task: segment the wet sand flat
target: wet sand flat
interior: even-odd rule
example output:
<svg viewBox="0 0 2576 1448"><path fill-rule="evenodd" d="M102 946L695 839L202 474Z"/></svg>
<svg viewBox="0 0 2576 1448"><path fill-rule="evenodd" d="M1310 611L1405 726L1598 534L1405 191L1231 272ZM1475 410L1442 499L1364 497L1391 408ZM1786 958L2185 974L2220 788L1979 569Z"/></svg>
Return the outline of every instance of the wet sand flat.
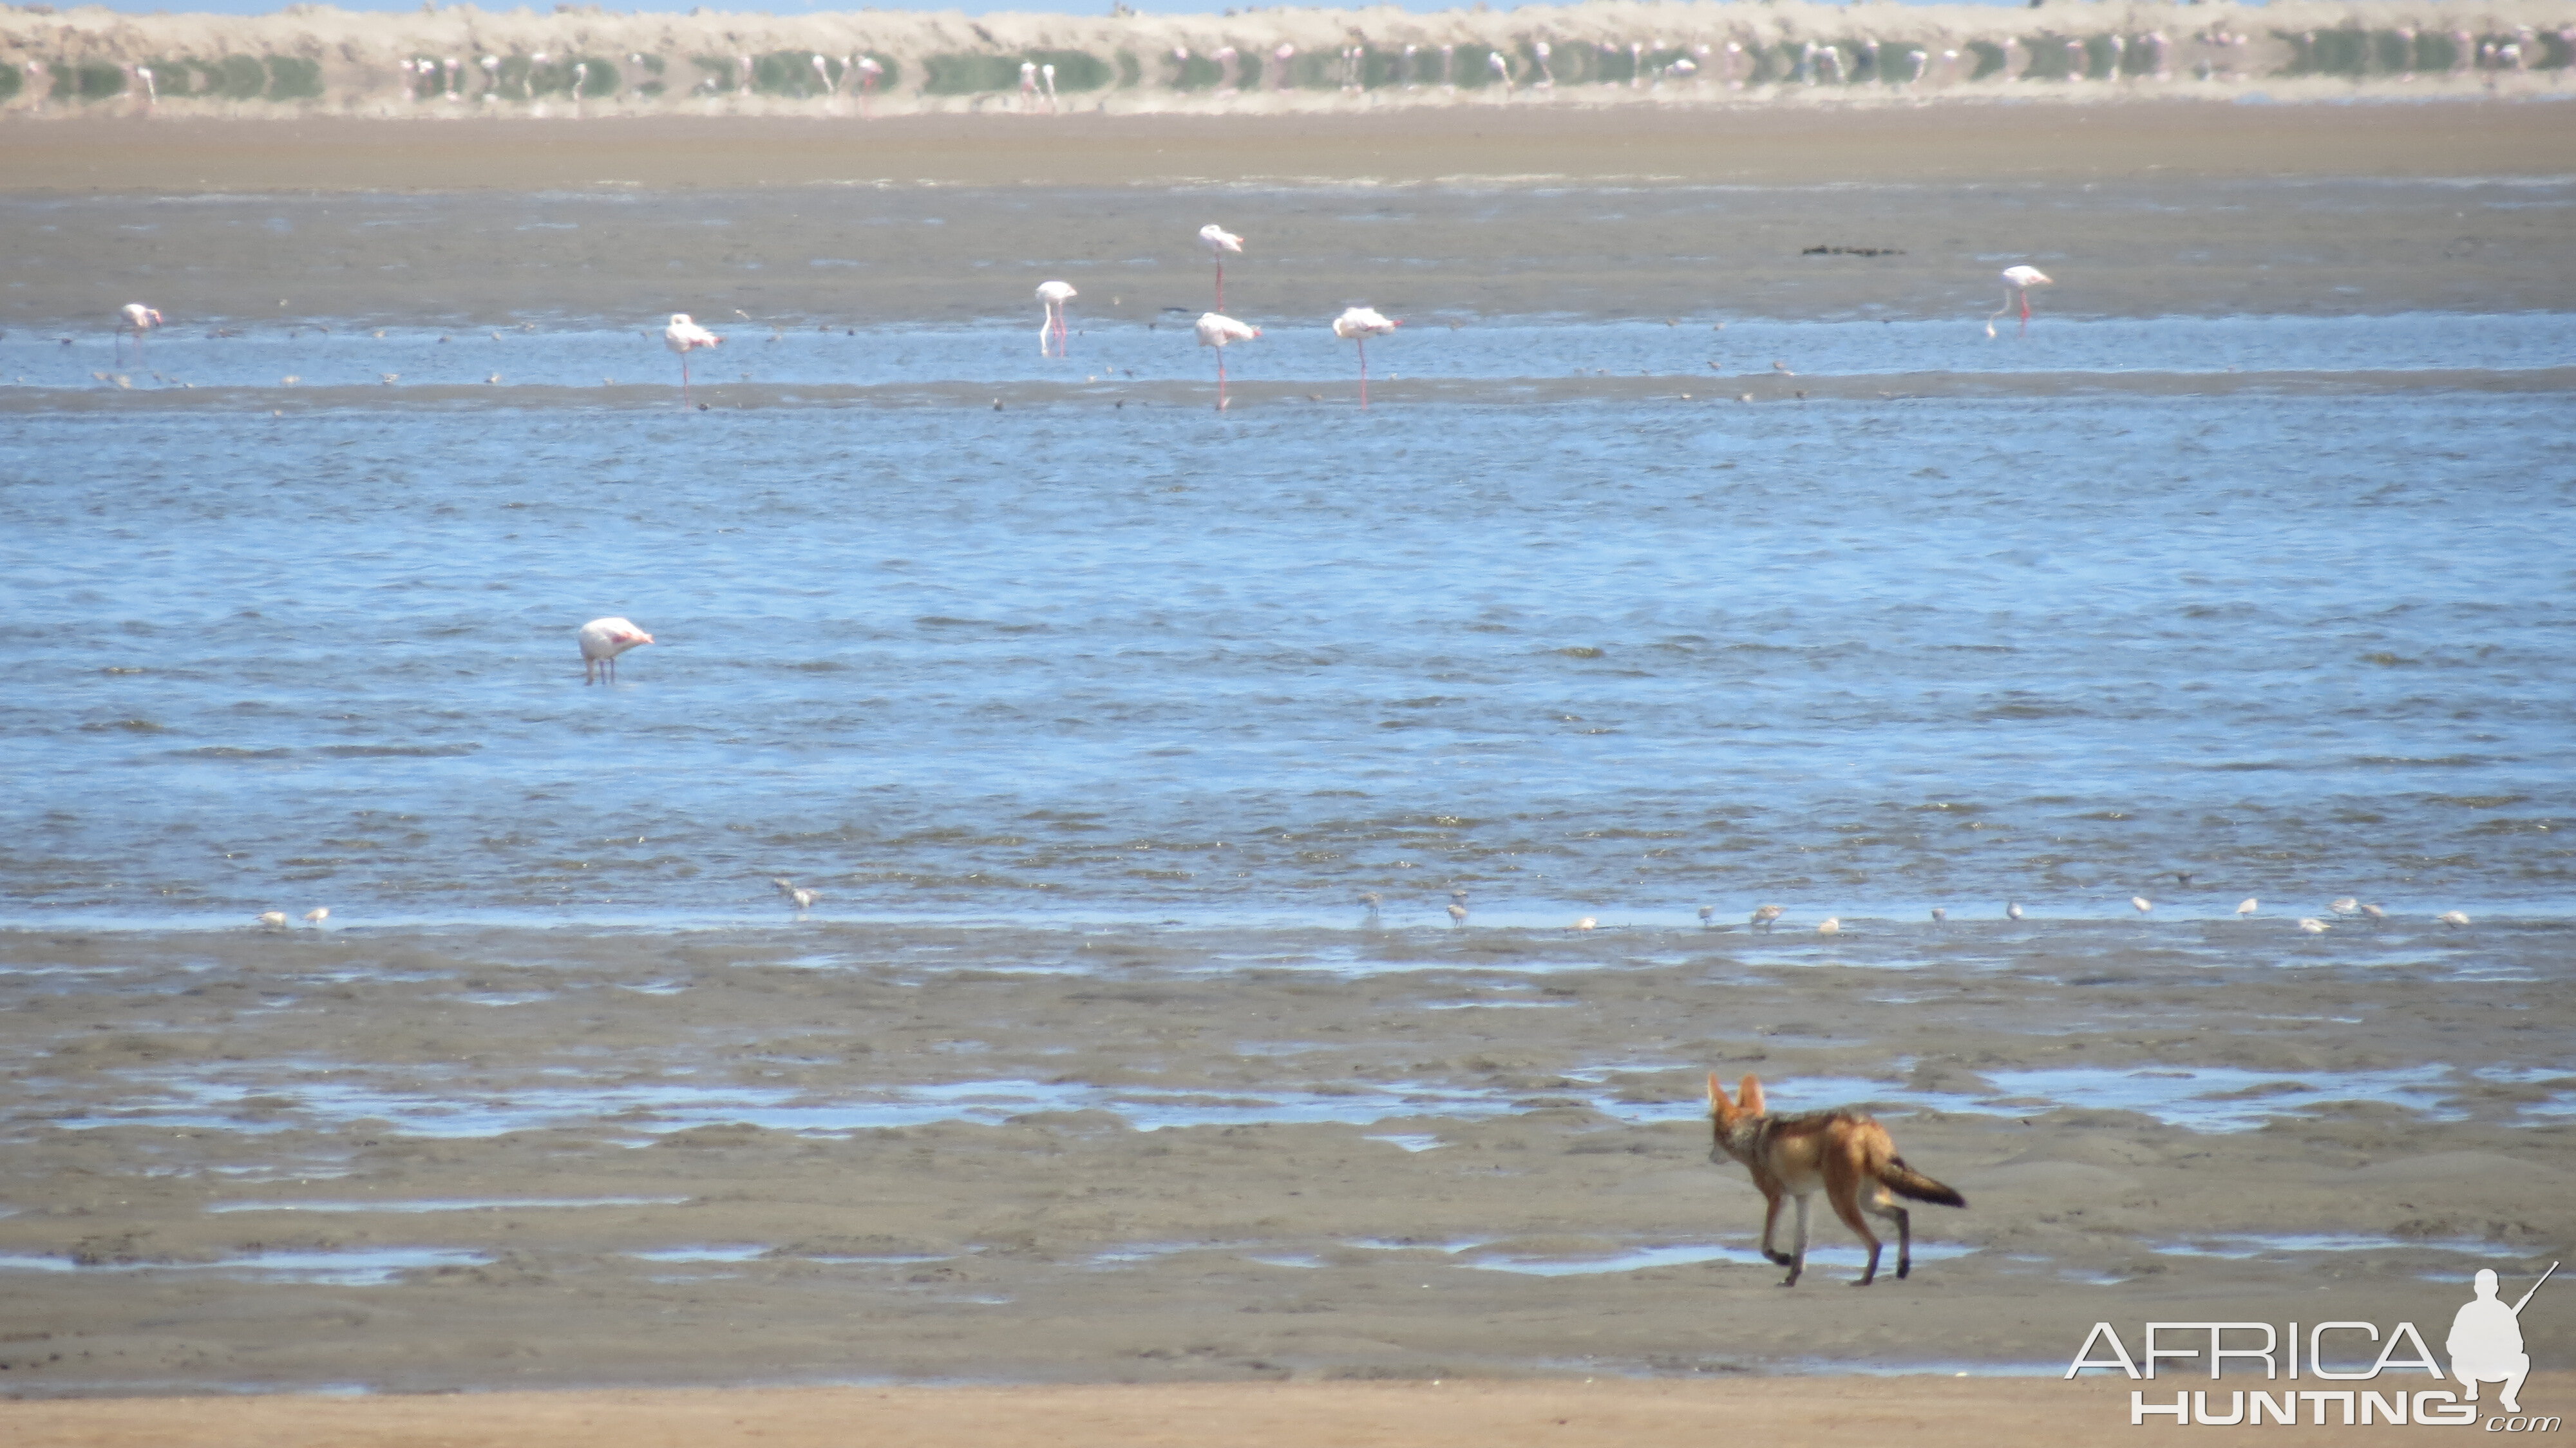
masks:
<svg viewBox="0 0 2576 1448"><path fill-rule="evenodd" d="M1209 276L1194 234L1216 216L1253 241L1228 272L1229 307L1254 320L1294 317L1365 298L1393 315L1463 322L1486 316L1976 317L1994 309L2004 260L2034 260L2060 277L2041 309L2104 316L2514 311L2557 305L2576 250L2559 175L2576 107L2447 105L2403 108L1994 108L1818 117L1807 130L1774 118L1584 116L1564 130L1478 135L1447 114L1408 119L1385 154L1340 120L1091 120L1102 144L1048 146L1061 132L947 118L900 123L861 142L796 122L616 122L587 127L247 123L19 131L0 208L0 324L95 329L123 302L146 296L178 327L652 321L671 311L792 326L946 323L1019 315L1038 280L1065 276L1081 288L1073 323L1144 322L1205 306Z"/></svg>
<svg viewBox="0 0 2576 1448"><path fill-rule="evenodd" d="M521 191L620 184L654 191L864 182L1105 187L1207 183L1523 181L1784 185L2171 178L2547 176L2565 173L2576 110L2561 104L2493 102L2282 106L2153 101L2086 105L2035 102L1783 112L1632 109L1435 110L1356 116L920 116L876 120L707 117L551 121L210 120L11 126L0 191L21 194L192 194L212 192Z"/></svg>
<svg viewBox="0 0 2576 1448"><path fill-rule="evenodd" d="M367 1386L384 1392L750 1384L1706 1377L1848 1369L2059 1371L2096 1320L2445 1320L2475 1265L2535 1276L2571 1234L2566 1079L2527 1065L2569 1030L2563 992L2456 933L2392 925L2362 962L2306 965L2289 925L1928 927L1858 922L1856 944L1724 930L1075 931L837 925L672 935L511 931L8 937L11 1169L0 1239L8 1387L39 1395ZM1856 1291L1857 1243L1820 1211L1808 1280L1792 1292L1752 1253L1762 1205L1740 1168L1709 1163L1703 1075L1767 1077L1779 1110L1870 1104L1917 1167L1967 1194L1969 1210L1917 1207L1914 1275ZM2542 1291L2524 1322L2538 1344L2576 1334L2576 1295Z"/></svg>

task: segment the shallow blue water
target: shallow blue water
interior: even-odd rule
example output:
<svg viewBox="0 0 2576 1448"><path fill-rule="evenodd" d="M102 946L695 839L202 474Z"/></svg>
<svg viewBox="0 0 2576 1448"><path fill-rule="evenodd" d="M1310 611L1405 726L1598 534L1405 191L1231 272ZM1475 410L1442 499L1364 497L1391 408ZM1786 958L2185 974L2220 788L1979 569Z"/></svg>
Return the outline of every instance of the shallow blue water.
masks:
<svg viewBox="0 0 2576 1448"><path fill-rule="evenodd" d="M1564 377L1588 367L1686 369L1715 341L1759 371L1780 351L1834 370L1971 365L2022 379L1990 398L1683 406L1666 399L1208 412L1195 407L612 409L496 388L493 406L264 412L28 407L0 437L0 662L14 785L0 809L0 916L181 924L327 902L336 921L717 918L776 909L768 878L792 874L850 914L1339 919L1363 887L1415 906L1474 881L1480 910L1564 902L1652 911L1738 895L1916 918L1928 902L2022 898L2040 913L2102 917L2170 869L2223 893L2561 914L2569 898L2575 625L2563 539L2576 473L2559 398L2425 387L2379 396L2084 396L2086 369L2217 370L2220 354L2280 370L2544 365L2569 356L2567 317L2035 323L2029 343L1987 342L1974 324L1525 325L1400 333L1371 361L1428 375ZM1030 330L741 345L796 376L1044 378ZM469 342L336 334L299 340L155 338L164 374L253 383L289 364L311 383ZM514 356L509 382L667 367L657 341L595 331L470 337ZM613 688L584 688L572 630L611 613L656 633ZM1187 379L1206 359L1172 337L1135 330L1077 338L1076 370L1124 347ZM1237 375L1337 377L1347 355L1299 336ZM13 337L4 369L79 368Z"/></svg>
<svg viewBox="0 0 2576 1448"><path fill-rule="evenodd" d="M2076 318L2051 315L2052 298L2040 293L2027 334L2008 315L1990 340L1982 319L1833 321L1727 320L1723 314L1628 323L1462 322L1426 317L1371 346L1371 375L1477 379L1659 376L1694 382L1777 373L1857 375L1944 372L2020 376L2057 373L2390 372L2561 367L2576 361L2576 314ZM58 389L213 387L488 385L594 388L606 383L678 384L678 361L662 344L663 317L637 318L633 330L256 327L228 337L204 328L165 328L140 348L112 336L20 331L0 339L0 396L7 388ZM1212 381L1213 357L1195 344L1187 314L1146 326L1081 319L1067 359L1040 358L1035 325L938 329L781 329L702 318L728 340L691 358L696 383L886 385L929 382ZM1332 336L1324 318L1246 317L1267 330L1261 340L1227 349L1228 370L1236 379L1344 383L1357 377L1356 349Z"/></svg>

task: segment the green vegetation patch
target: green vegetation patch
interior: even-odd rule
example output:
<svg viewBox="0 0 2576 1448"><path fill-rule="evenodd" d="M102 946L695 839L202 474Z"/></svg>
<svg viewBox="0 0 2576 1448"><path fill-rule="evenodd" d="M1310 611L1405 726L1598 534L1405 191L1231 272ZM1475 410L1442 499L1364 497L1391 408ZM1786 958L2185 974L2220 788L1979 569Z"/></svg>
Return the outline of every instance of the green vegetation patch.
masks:
<svg viewBox="0 0 2576 1448"><path fill-rule="evenodd" d="M1021 58L1015 55L951 53L925 57L924 93L936 95L967 95L1017 90Z"/></svg>
<svg viewBox="0 0 2576 1448"><path fill-rule="evenodd" d="M1116 73L1108 62L1083 51L1073 50L1035 50L1027 53L1025 58L1043 67L1050 64L1056 66L1055 85L1059 93L1092 91L1108 87L1116 78Z"/></svg>
<svg viewBox="0 0 2576 1448"><path fill-rule="evenodd" d="M292 56L270 56L267 62L269 84L265 93L268 100L280 102L321 99L324 95L320 61Z"/></svg>

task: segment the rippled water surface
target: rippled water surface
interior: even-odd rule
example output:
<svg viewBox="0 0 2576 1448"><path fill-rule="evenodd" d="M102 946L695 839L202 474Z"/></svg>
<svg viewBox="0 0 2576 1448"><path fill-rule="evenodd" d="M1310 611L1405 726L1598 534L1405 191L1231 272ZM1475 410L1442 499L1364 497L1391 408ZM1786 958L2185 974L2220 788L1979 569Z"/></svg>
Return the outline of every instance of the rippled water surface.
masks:
<svg viewBox="0 0 2576 1448"><path fill-rule="evenodd" d="M10 337L0 369L28 380L0 447L0 658L11 763L0 911L17 918L183 924L328 903L337 925L429 920L708 921L777 910L772 875L822 889L821 914L1342 919L1362 888L1420 915L1471 883L1480 909L1679 911L1706 896L1917 919L1929 903L2109 917L2144 889L2174 915L2224 916L2242 893L2302 900L2358 892L2398 910L2564 911L2575 751L2564 681L2576 674L2565 535L2576 464L2557 398L2450 388L2117 397L2079 385L2109 371L2538 368L2571 356L2565 317L2421 317L2040 323L2027 345L1987 343L1974 324L1515 325L1402 333L1371 354L1381 372L1558 379L1581 373L1987 371L1983 396L1724 403L1657 398L1251 407L1221 418L1199 406L609 408L583 400L599 378L666 383L671 358L631 331L157 338L131 386L341 384L504 376L488 403L166 410L41 404L100 390L101 347ZM921 336L738 333L706 378L974 381L1042 376L1028 330ZM1072 370L1198 380L1206 355L1135 327L1079 338ZM610 613L655 632L612 687L584 688L572 631ZM1338 386L1349 355L1304 335L1241 352L1244 374Z"/></svg>

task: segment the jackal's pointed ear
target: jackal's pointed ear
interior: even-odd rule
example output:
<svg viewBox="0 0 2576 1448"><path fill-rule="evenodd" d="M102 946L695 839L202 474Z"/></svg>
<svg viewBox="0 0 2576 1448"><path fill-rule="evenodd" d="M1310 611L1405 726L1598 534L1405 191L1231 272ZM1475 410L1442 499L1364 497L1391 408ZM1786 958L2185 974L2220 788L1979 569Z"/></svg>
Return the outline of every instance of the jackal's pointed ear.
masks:
<svg viewBox="0 0 2576 1448"><path fill-rule="evenodd" d="M1752 1115L1766 1115L1765 1097L1757 1077L1748 1073L1742 1080L1739 1090L1739 1105L1741 1110Z"/></svg>
<svg viewBox="0 0 2576 1448"><path fill-rule="evenodd" d="M1718 1114L1722 1107L1732 1105L1726 1099L1723 1089L1719 1084L1716 1074L1712 1070L1707 1077L1708 1103L1712 1115Z"/></svg>

